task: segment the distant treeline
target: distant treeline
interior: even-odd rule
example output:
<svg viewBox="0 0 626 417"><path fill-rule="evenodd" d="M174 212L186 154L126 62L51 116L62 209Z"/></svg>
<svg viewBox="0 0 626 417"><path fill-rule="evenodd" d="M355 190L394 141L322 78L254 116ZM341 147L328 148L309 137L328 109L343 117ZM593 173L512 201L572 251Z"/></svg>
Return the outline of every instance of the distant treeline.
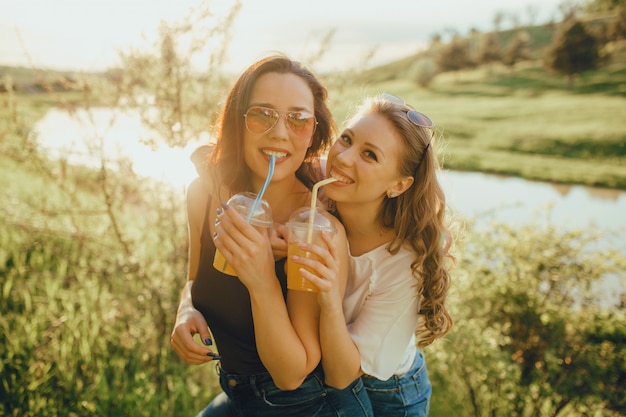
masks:
<svg viewBox="0 0 626 417"><path fill-rule="evenodd" d="M623 52L626 35L626 0L594 0L586 3L584 9L575 4L565 3L559 6L563 19L559 22L552 21L542 24L520 25L518 16L508 16L514 23L511 29L500 29L506 15L498 12L493 18L494 29L485 33L472 28L467 35L463 35L451 30L446 30L446 41L441 33L432 34L428 49L396 61L364 71L357 77L377 82L409 76L422 86L428 86L437 74L499 63L512 67L521 62L542 59L546 69L567 76L571 81L573 76L606 64ZM119 69L113 68L89 74L22 67L0 66L0 92L12 91L25 94L83 90L87 85L78 81L80 76L89 75L104 77L114 82L119 78Z"/></svg>

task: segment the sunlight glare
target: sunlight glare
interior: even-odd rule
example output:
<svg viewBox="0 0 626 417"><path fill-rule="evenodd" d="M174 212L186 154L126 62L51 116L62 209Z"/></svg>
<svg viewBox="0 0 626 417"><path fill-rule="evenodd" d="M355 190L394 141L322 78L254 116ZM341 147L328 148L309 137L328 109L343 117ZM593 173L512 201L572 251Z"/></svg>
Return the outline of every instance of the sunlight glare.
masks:
<svg viewBox="0 0 626 417"><path fill-rule="evenodd" d="M178 188L187 186L197 175L196 171L189 158L192 152L202 143L208 143L208 135L188 144L183 148L174 148L159 146L155 149L142 143L140 139L155 135L144 127L138 114L104 109L94 109L89 112L80 110L73 116L61 109L50 109L35 127L37 144L53 159L63 159L70 164L79 164L98 169L104 158L110 168L124 163L130 165L133 173L140 176L152 178Z"/></svg>

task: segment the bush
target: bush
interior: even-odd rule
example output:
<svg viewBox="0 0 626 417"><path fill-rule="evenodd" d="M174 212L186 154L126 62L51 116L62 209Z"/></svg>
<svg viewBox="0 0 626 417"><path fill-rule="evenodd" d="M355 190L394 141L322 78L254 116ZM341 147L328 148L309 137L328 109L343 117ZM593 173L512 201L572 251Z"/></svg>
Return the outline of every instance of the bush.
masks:
<svg viewBox="0 0 626 417"><path fill-rule="evenodd" d="M437 66L435 62L431 59L427 58L422 58L417 61L411 69L409 77L415 81L419 85L423 87L428 87L432 82L437 74Z"/></svg>
<svg viewBox="0 0 626 417"><path fill-rule="evenodd" d="M461 252L453 288L453 316L456 320L454 329L440 346L426 352L434 387L433 406L436 415L479 416L552 416L623 415L626 403L619 393L626 377L626 312L623 304L618 308L604 303L593 287L608 276L615 276L622 284L616 287L624 289L626 261L622 254L610 250L597 252L589 248L598 238L587 232L558 232L552 228L542 228L532 225L516 229L503 225L494 225L488 232L470 231Z"/></svg>
<svg viewBox="0 0 626 417"><path fill-rule="evenodd" d="M147 188L142 188L144 200L152 209L144 215L145 225L129 211L119 217L118 231L124 236L125 246L104 234L97 236L82 228L81 233L72 234L49 222L47 227L6 216L0 223L0 374L0 416L82 416L105 415L118 416L195 415L218 390L216 374L210 366L188 367L173 353L169 341L186 266L186 238L182 203L169 207L162 191L153 201ZM133 231L132 222L127 222L129 216L140 229Z"/></svg>

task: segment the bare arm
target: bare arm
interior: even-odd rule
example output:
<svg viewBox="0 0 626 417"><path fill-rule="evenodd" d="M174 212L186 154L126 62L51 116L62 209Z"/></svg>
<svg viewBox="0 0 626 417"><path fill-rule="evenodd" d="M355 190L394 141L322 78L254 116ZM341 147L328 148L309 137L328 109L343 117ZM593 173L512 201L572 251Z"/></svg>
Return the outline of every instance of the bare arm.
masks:
<svg viewBox="0 0 626 417"><path fill-rule="evenodd" d="M326 382L330 386L341 389L346 387L362 374L360 363L360 353L348 332L342 307L342 302L347 280L348 264L347 241L342 227L333 240L327 236L323 237L328 248L322 248L316 245L302 244L302 248L315 253L325 261L322 263L309 259L298 257L298 262L308 266L317 271L317 275L311 273L305 269L300 270L304 276L320 289L318 298L321 309L320 318L320 338L322 350L322 360Z"/></svg>
<svg viewBox="0 0 626 417"><path fill-rule="evenodd" d="M314 294L297 294L289 293L287 305L284 301L281 288L275 272L274 258L268 235L260 232L249 224L234 210L226 208L219 217L220 221L216 228L215 244L225 258L236 270L238 277L247 288L250 294L257 347L260 358L279 388L289 390L299 387L305 378L319 363L321 355L318 333L319 308Z"/></svg>
<svg viewBox="0 0 626 417"><path fill-rule="evenodd" d="M360 373L367 373L384 380L392 376L397 369L409 347L418 321L419 300L416 287L417 283L411 272L412 252L401 252L395 255L384 256L377 260L374 270L369 272L375 275L376 286L369 295L360 309L357 317L346 326L342 328L339 323L343 316L339 297L334 289L335 274L308 260L302 259L302 263L316 269L322 278L318 278L311 274L306 274L308 278L320 288L322 356L328 384L335 387L342 388ZM335 257L330 246L328 252L318 246L315 253L324 258L328 256ZM359 363L356 362L358 352Z"/></svg>
<svg viewBox="0 0 626 417"><path fill-rule="evenodd" d="M211 349L206 346L201 346L194 341L193 336L198 333L201 340L206 344L211 338L206 321L200 312L194 308L191 295L191 287L196 274L199 263L201 235L204 219L204 214L208 196L207 192L200 180L196 179L190 185L187 191L187 205L189 246L187 280L183 288L173 331L171 335L171 345L175 352L188 364L201 364L212 360Z"/></svg>

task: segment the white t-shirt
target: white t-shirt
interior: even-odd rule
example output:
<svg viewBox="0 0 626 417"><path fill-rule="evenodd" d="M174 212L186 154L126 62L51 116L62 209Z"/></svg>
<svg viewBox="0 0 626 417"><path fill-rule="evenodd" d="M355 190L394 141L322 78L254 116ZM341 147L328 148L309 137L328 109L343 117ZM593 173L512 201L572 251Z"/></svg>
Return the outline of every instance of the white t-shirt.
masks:
<svg viewBox="0 0 626 417"><path fill-rule="evenodd" d="M350 256L349 278L343 303L343 309L349 333L360 351L362 371L381 380L405 373L412 365L416 352L414 333L418 323L419 300L417 294L417 279L412 275L411 266L415 253L404 246L396 255L391 255L387 250L385 244L359 256Z"/></svg>

